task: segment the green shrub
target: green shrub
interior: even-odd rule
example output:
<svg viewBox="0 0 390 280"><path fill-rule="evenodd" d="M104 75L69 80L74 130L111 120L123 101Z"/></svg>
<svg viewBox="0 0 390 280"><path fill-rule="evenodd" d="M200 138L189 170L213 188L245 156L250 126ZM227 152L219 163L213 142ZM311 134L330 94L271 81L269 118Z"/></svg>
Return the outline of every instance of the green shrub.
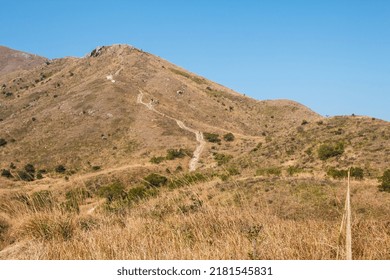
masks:
<svg viewBox="0 0 390 280"><path fill-rule="evenodd" d="M177 149L169 149L168 151L167 149L167 154L166 159L169 160L173 160L177 158L183 158L188 155L188 151L187 151L183 149L175 150Z"/></svg>
<svg viewBox="0 0 390 280"><path fill-rule="evenodd" d="M126 197L127 195L124 189L124 187L120 182L116 182L109 185L104 186L100 188L99 187L98 194L100 196L106 198L108 203L110 203L116 200L120 200Z"/></svg>
<svg viewBox="0 0 390 280"><path fill-rule="evenodd" d="M36 179L41 180L39 179L43 179L43 175L42 172L38 171L36 175Z"/></svg>
<svg viewBox="0 0 390 280"><path fill-rule="evenodd" d="M230 133L228 133L223 136L223 137L225 141L230 142L234 141L235 139L235 138L234 134Z"/></svg>
<svg viewBox="0 0 390 280"><path fill-rule="evenodd" d="M332 157L335 157L340 155L344 153L344 145L342 142L338 142L338 143L331 145L333 144L323 144L319 147L318 151L318 155L321 160L326 160Z"/></svg>
<svg viewBox="0 0 390 280"><path fill-rule="evenodd" d="M214 158L217 162L219 166L225 164L229 162L233 157L232 155L221 154L219 153L215 153L214 156Z"/></svg>
<svg viewBox="0 0 390 280"><path fill-rule="evenodd" d="M35 174L35 168L32 164L28 163L30 164L26 164L24 167L24 169L25 171L33 176L35 176L32 174Z"/></svg>
<svg viewBox="0 0 390 280"><path fill-rule="evenodd" d="M1 173L1 176L9 179L12 178L13 178L13 176L9 170L5 169L3 169Z"/></svg>
<svg viewBox="0 0 390 280"><path fill-rule="evenodd" d="M30 174L22 170L18 170L20 171L17 171L17 176L20 180L25 181L34 181L34 177Z"/></svg>
<svg viewBox="0 0 390 280"><path fill-rule="evenodd" d="M61 174L65 173L66 169L64 165L59 165L57 166L56 166L55 170L57 173L61 173Z"/></svg>
<svg viewBox="0 0 390 280"><path fill-rule="evenodd" d="M379 187L380 191L390 192L390 169L389 169L384 172L382 177L380 177L380 181L381 183Z"/></svg>
<svg viewBox="0 0 390 280"><path fill-rule="evenodd" d="M221 139L220 139L218 134L210 133L205 133L207 132L203 133L204 134L204 138L209 142L214 143L220 143L221 141Z"/></svg>
<svg viewBox="0 0 390 280"><path fill-rule="evenodd" d="M357 168L353 167L352 167L350 172L350 176L358 180L362 180L364 177L364 170L362 168L356 167Z"/></svg>
<svg viewBox="0 0 390 280"><path fill-rule="evenodd" d="M327 170L327 175L335 179L340 179L349 177L348 176L348 170L338 169L332 167ZM364 176L364 171L362 168L356 167L352 167L350 170L350 177L358 180L362 180Z"/></svg>
<svg viewBox="0 0 390 280"><path fill-rule="evenodd" d="M162 186L166 184L168 180L166 177L155 173L152 173L150 174L144 178L145 186L158 187Z"/></svg>
<svg viewBox="0 0 390 280"><path fill-rule="evenodd" d="M339 179L346 178L348 175L348 171L346 170L339 170L333 167L332 167L327 170L327 175L335 179Z"/></svg>
<svg viewBox="0 0 390 280"><path fill-rule="evenodd" d="M183 167L180 165L178 166L177 166L175 171L178 172L182 172L183 171Z"/></svg>

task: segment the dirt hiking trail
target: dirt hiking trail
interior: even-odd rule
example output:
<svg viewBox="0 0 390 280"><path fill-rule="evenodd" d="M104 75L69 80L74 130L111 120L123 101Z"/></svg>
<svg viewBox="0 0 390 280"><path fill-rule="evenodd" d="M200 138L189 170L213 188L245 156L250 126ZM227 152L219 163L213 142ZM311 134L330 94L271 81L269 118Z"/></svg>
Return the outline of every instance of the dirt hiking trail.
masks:
<svg viewBox="0 0 390 280"><path fill-rule="evenodd" d="M197 168L200 158L200 157L205 145L205 142L204 137L202 132L188 127L181 121L177 119L160 112L153 107L153 101L152 101L148 103L143 102L143 96L144 94L140 89L137 98L137 103L142 104L148 108L150 110L164 117L174 120L181 129L188 131L196 135L196 141L198 142L197 146L189 163L189 171L195 171Z"/></svg>

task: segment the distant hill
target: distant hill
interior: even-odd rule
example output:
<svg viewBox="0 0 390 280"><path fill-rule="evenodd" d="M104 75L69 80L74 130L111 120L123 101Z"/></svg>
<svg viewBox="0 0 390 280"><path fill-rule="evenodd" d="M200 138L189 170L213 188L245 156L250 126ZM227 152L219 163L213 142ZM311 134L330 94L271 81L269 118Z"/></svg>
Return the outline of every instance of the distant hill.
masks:
<svg viewBox="0 0 390 280"><path fill-rule="evenodd" d="M17 70L28 70L33 68L46 62L47 60L46 58L20 51L14 50L0 45L0 76L6 74L10 73Z"/></svg>

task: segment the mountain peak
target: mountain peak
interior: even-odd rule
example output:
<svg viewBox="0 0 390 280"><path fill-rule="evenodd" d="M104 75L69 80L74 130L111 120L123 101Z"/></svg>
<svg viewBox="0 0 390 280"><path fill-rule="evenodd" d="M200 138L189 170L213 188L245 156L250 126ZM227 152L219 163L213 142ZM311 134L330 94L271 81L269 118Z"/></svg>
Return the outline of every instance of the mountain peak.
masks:
<svg viewBox="0 0 390 280"><path fill-rule="evenodd" d="M115 52L122 51L125 49L131 50L133 49L137 49L132 46L127 44L112 44L114 45L104 46L98 46L86 55L86 57L97 57L105 53L111 53Z"/></svg>

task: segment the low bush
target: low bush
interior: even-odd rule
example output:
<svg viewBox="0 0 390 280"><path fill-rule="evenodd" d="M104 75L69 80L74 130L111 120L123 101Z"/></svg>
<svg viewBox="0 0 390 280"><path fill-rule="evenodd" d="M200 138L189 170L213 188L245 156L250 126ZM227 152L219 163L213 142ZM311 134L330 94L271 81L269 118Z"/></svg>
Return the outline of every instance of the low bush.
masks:
<svg viewBox="0 0 390 280"><path fill-rule="evenodd" d="M348 175L348 171L346 170L339 170L333 167L332 167L327 170L327 175L335 179L339 179L346 178Z"/></svg>
<svg viewBox="0 0 390 280"><path fill-rule="evenodd" d="M387 169L379 179L381 183L379 186L379 190L381 191L390 192L390 169Z"/></svg>
<svg viewBox="0 0 390 280"><path fill-rule="evenodd" d="M55 167L55 171L58 173L62 174L65 173L66 169L64 165L59 165Z"/></svg>
<svg viewBox="0 0 390 280"><path fill-rule="evenodd" d="M218 165L220 166L225 164L229 162L233 157L232 155L228 155L219 153L215 153L214 155L214 159L216 160Z"/></svg>
<svg viewBox="0 0 390 280"><path fill-rule="evenodd" d="M348 170L338 169L332 167L327 170L327 175L335 179L340 179L349 177L348 176ZM364 171L362 168L356 167L352 167L350 170L350 177L357 180L362 180L364 177Z"/></svg>
<svg viewBox="0 0 390 280"><path fill-rule="evenodd" d="M124 187L120 182L116 182L109 185L104 186L100 188L99 187L98 194L100 196L106 198L108 203L110 203L116 200L120 200L126 197L127 195Z"/></svg>
<svg viewBox="0 0 390 280"><path fill-rule="evenodd" d="M43 175L42 172L38 171L36 175L36 179L41 180L39 179L43 179Z"/></svg>
<svg viewBox="0 0 390 280"><path fill-rule="evenodd" d="M351 177L352 177L358 180L362 180L364 177L364 170L362 168L356 167L352 167L350 173Z"/></svg>
<svg viewBox="0 0 390 280"><path fill-rule="evenodd" d="M234 141L235 139L235 138L234 134L230 133L228 133L223 136L223 137L225 141L230 142Z"/></svg>
<svg viewBox="0 0 390 280"><path fill-rule="evenodd" d="M145 186L155 187L159 187L164 185L166 184L168 180L165 176L154 173L152 173L150 174L144 178L144 182Z"/></svg>
<svg viewBox="0 0 390 280"><path fill-rule="evenodd" d="M344 153L344 144L341 142L337 142L339 143L331 144L323 144L319 147L318 151L318 155L321 160L326 160L330 158L338 156Z"/></svg>
<svg viewBox="0 0 390 280"><path fill-rule="evenodd" d="M204 137L208 142L215 143L220 143L221 141L221 139L220 139L218 134L210 133L206 133L205 131L204 136Z"/></svg>
<svg viewBox="0 0 390 280"><path fill-rule="evenodd" d="M17 176L20 180L25 181L34 181L34 177L30 174L22 170L18 170L20 171L17 171Z"/></svg>
<svg viewBox="0 0 390 280"><path fill-rule="evenodd" d="M24 169L25 171L33 176L34 176L35 172L35 168L32 164L28 163L30 164L26 164L24 167Z"/></svg>
<svg viewBox="0 0 390 280"><path fill-rule="evenodd" d="M13 176L9 170L5 169L3 169L1 173L1 176L9 179L12 178L13 178Z"/></svg>
<svg viewBox="0 0 390 280"><path fill-rule="evenodd" d="M183 149L175 150L177 149L169 149L168 151L167 149L167 154L166 159L169 160L173 160L177 158L183 158L188 155L189 152Z"/></svg>

